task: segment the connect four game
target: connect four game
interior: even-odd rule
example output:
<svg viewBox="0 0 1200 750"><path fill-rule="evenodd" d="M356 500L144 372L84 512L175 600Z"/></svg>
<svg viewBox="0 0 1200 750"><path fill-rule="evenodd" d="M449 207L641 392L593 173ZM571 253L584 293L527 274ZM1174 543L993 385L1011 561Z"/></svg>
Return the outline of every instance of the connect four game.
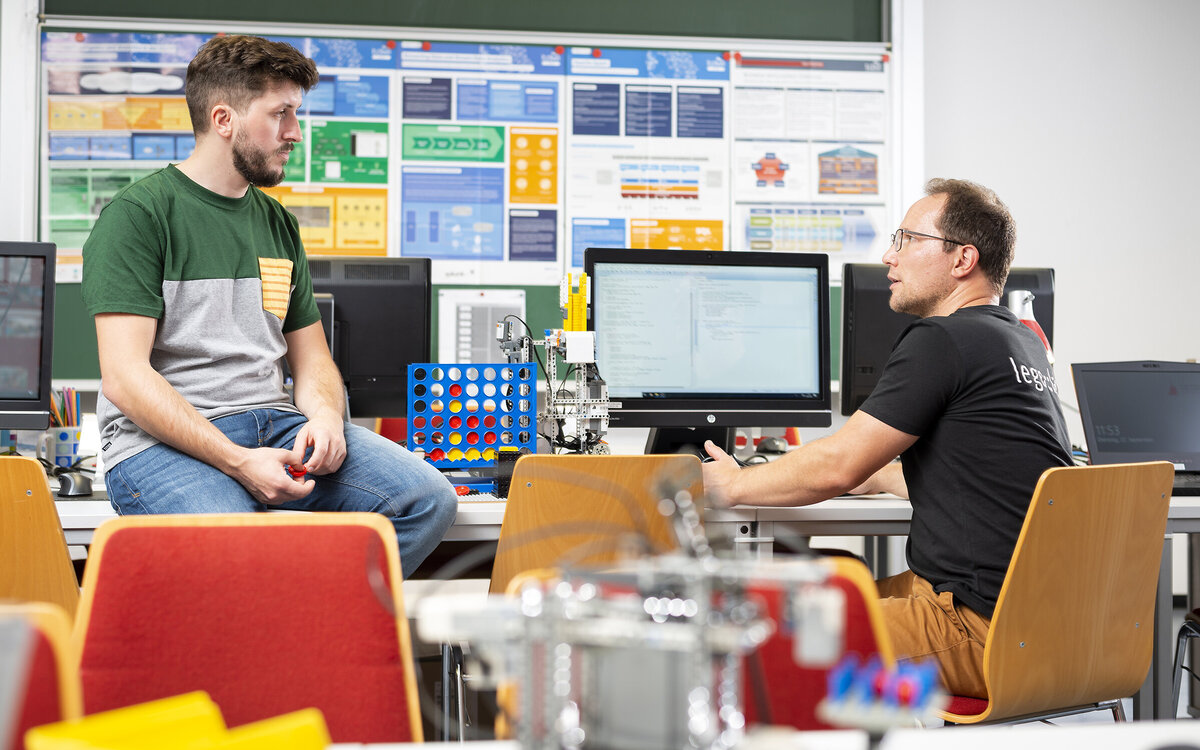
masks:
<svg viewBox="0 0 1200 750"><path fill-rule="evenodd" d="M408 448L413 451L424 451L425 459L438 468L463 468L494 465L500 447L524 448L536 453L536 376L533 364L445 364L430 363L408 365Z"/></svg>

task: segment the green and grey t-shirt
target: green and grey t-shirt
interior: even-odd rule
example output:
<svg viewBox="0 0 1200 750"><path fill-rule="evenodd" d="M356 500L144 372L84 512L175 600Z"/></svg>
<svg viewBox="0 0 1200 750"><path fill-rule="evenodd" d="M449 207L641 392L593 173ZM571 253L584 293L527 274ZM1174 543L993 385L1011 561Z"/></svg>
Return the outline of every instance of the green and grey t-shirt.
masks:
<svg viewBox="0 0 1200 750"><path fill-rule="evenodd" d="M208 420L261 407L296 411L284 389L280 362L287 349L284 334L310 325L320 319L296 219L275 200L252 186L242 198L232 199L204 189L171 165L120 191L102 211L83 249L83 300L89 313L130 313L159 319L149 363ZM111 466L157 443L100 394L97 407L105 466Z"/></svg>

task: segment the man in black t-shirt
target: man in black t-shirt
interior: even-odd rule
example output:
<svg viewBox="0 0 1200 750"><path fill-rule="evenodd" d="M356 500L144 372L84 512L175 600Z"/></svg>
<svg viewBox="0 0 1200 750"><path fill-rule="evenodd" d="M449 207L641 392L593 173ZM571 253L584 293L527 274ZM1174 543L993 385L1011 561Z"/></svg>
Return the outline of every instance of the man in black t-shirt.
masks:
<svg viewBox="0 0 1200 750"><path fill-rule="evenodd" d="M999 302L1013 255L1016 228L1009 212L993 191L962 180L932 180L926 187L927 196L911 206L882 260L889 266L892 309L920 317L901 334L875 391L839 431L766 465L744 470L710 441L705 448L715 460L704 465L705 492L715 504L805 505L844 493L890 492L912 500L913 514L907 554L910 571L879 582L883 610L898 658L936 658L947 689L954 694L987 697L982 675L983 646L997 598L1037 480L1046 468L1071 465L1070 444L1058 399L1058 384L1042 341Z"/></svg>

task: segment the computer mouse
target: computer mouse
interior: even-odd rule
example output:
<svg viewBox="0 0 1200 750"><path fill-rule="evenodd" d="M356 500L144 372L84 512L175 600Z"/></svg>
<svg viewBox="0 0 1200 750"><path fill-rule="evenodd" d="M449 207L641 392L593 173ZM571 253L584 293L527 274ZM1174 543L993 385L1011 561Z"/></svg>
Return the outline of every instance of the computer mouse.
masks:
<svg viewBox="0 0 1200 750"><path fill-rule="evenodd" d="M756 447L756 452L764 454L781 454L786 452L788 447L786 440L780 437L772 436L761 438Z"/></svg>
<svg viewBox="0 0 1200 750"><path fill-rule="evenodd" d="M59 486L58 497L83 497L92 495L92 479L84 473L69 471L58 474Z"/></svg>
<svg viewBox="0 0 1200 750"><path fill-rule="evenodd" d="M757 453L751 455L744 460L743 465L750 466L748 465L765 464L770 460L765 455Z"/></svg>

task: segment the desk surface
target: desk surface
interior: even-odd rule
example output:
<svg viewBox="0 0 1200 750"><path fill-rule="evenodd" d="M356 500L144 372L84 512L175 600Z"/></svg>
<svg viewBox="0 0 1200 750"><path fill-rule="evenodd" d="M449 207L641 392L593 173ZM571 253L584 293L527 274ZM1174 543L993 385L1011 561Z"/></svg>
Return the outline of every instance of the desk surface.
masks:
<svg viewBox="0 0 1200 750"><path fill-rule="evenodd" d="M803 507L773 507L739 506L727 509L711 509L704 515L707 523L776 523L803 527L804 533L814 535L905 535L911 520L911 506L907 501L892 497L876 496L872 497L842 497ZM475 502L459 503L457 518L445 539L453 541L483 541L496 539L503 519L505 502ZM90 543L91 534L98 525L116 515L108 501L101 499L60 500L56 504L69 545ZM1200 496L1172 497L1167 533L1200 533Z"/></svg>

